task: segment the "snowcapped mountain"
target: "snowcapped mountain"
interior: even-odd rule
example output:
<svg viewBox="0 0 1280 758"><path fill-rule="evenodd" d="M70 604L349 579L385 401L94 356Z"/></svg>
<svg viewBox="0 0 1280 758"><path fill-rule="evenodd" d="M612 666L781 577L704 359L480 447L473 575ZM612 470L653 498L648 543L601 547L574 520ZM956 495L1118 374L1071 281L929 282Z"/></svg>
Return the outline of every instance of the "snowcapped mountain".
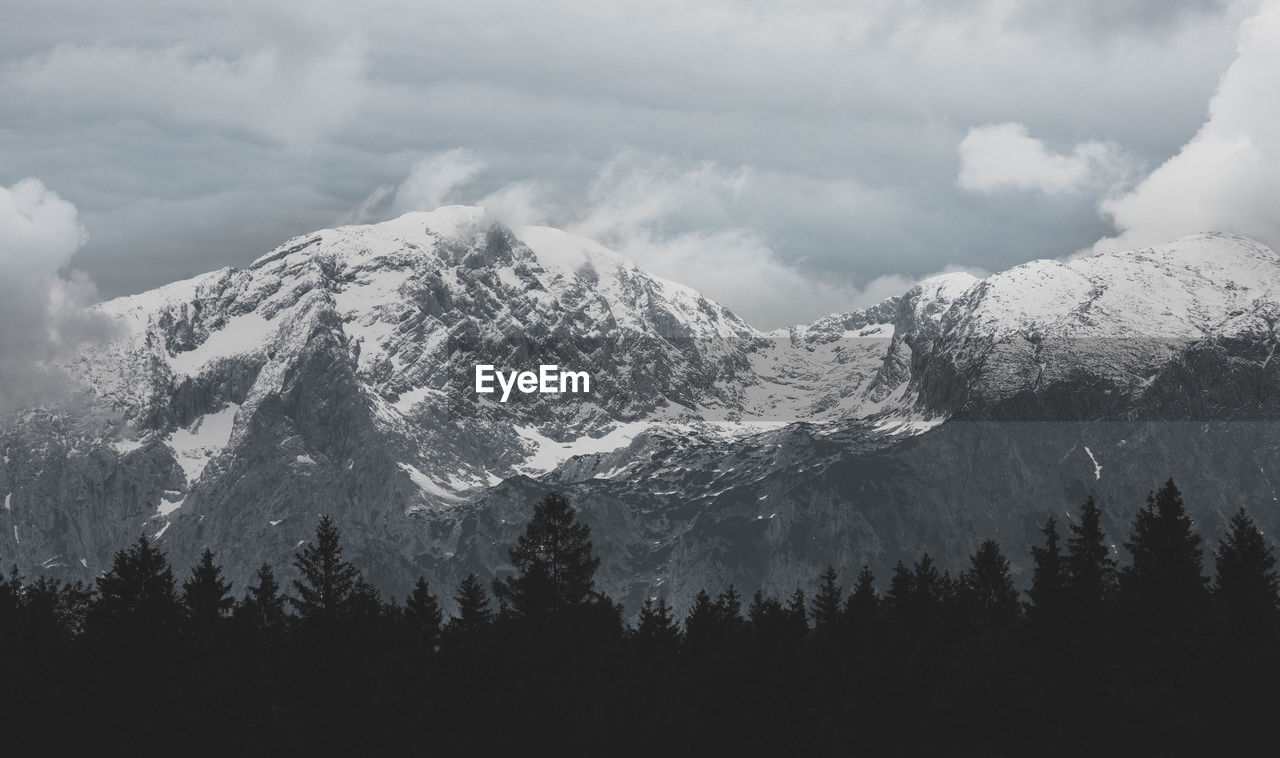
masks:
<svg viewBox="0 0 1280 758"><path fill-rule="evenodd" d="M936 277L880 304L765 333L687 287L655 277L598 243L545 227L506 229L475 208L449 207L368 226L348 226L297 237L245 267L225 269L98 306L118 327L115 339L88 349L66 367L85 387L72 409L28 411L8 421L0 479L12 540L0 539L0 559L22 567L90 577L141 530L158 537L181 567L210 546L240 582L265 560L283 569L322 511L337 517L354 557L383 588L399 592L420 572L448 584L471 570L489 574L505 566L505 546L525 522L531 499L552 488L569 492L595 530L607 589L630 603L661 586L679 603L707 584L781 589L809 582L827 562L852 571L865 562L882 569L926 549L955 566L982 536L1025 542L1043 514L1075 506L1087 490L1122 500L1176 472L1203 472L1213 511L1227 509L1231 488L1208 472L1222 445L1248 447L1246 491L1271 498L1270 420L1276 409L1275 327L1280 296L1280 259L1266 248L1236 236L1201 235L1138 251L1028 264L979 280L963 273ZM593 376L589 394L515 395L507 402L473 391L476 364L518 370L549 363ZM1195 434L1176 431L1184 421L1246 423Z"/></svg>

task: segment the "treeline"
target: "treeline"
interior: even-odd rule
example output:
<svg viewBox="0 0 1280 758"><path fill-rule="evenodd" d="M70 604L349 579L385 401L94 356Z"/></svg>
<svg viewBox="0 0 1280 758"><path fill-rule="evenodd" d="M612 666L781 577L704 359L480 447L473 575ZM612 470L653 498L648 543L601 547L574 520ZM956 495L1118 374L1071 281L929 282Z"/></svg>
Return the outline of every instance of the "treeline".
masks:
<svg viewBox="0 0 1280 758"><path fill-rule="evenodd" d="M553 493L540 503L510 555L514 572L487 586L472 574L451 592L458 612L447 619L425 579L405 599L385 600L343 556L338 531L327 516L293 562L299 578L283 589L267 564L238 600L210 552L179 582L162 553L144 537L120 553L93 587L12 575L0 588L0 743L13 755L798 755L1176 755L1251 754L1275 740L1270 720L1280 704L1280 615L1273 548L1241 509L1212 553L1213 576L1178 489L1169 481L1138 511L1124 546L1130 560L1119 566L1092 498L1065 529L1050 517L1034 554L1031 588L1020 594L998 544L985 541L956 577L927 557L897 567L881 591L865 567L846 590L834 569L825 571L815 596L743 597L732 585L714 596L702 591L683 620L660 598L649 599L628 627L621 606L597 590L591 536L565 499Z"/></svg>

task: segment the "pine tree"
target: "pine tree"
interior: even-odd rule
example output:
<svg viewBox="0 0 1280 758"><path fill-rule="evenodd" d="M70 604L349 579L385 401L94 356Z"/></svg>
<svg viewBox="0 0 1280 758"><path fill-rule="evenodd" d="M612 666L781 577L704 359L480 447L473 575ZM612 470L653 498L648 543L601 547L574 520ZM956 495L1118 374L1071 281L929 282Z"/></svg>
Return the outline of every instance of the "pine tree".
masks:
<svg viewBox="0 0 1280 758"><path fill-rule="evenodd" d="M705 589L700 589L685 621L684 650L696 656L704 655L712 650L723 638L723 626L720 612Z"/></svg>
<svg viewBox="0 0 1280 758"><path fill-rule="evenodd" d="M451 642L467 644L475 643L492 622L492 612L489 606L489 598L482 583L474 573L470 573L460 584L454 599L459 613L449 620L445 628L446 636Z"/></svg>
<svg viewBox="0 0 1280 758"><path fill-rule="evenodd" d="M673 653L678 650L681 638L680 626L674 617L672 607L662 598L653 598L646 598L642 606L634 636L640 642L642 649L652 652Z"/></svg>
<svg viewBox="0 0 1280 758"><path fill-rule="evenodd" d="M864 625L873 621L879 609L880 599L874 584L874 574L868 565L864 565L858 575L854 589L846 601L844 612L847 619L852 626ZM898 567L905 571L905 567L899 562Z"/></svg>
<svg viewBox="0 0 1280 758"><path fill-rule="evenodd" d="M367 630L379 622L384 616L388 610L383 603L380 594L376 588L362 576L357 575L347 604L350 617Z"/></svg>
<svg viewBox="0 0 1280 758"><path fill-rule="evenodd" d="M1227 532L1222 538L1215 554L1216 564L1216 578L1213 589L1215 603L1233 625L1265 629L1275 628L1280 603L1274 551L1242 506L1231 518Z"/></svg>
<svg viewBox="0 0 1280 758"><path fill-rule="evenodd" d="M749 606L747 617L757 640L768 647L779 647L789 636L788 614L782 604L775 598L766 596L759 590L754 593L752 602Z"/></svg>
<svg viewBox="0 0 1280 758"><path fill-rule="evenodd" d="M820 587L811 604L815 635L822 637L830 636L837 627L840 619L843 602L843 589L838 583L838 575L833 566L829 565L820 578Z"/></svg>
<svg viewBox="0 0 1280 758"><path fill-rule="evenodd" d="M1117 590L1117 573L1116 564L1101 526L1101 511L1091 495L1083 506L1079 523L1070 525L1072 535L1067 542L1067 552L1063 558L1067 622L1078 628L1097 629L1106 609L1115 597Z"/></svg>
<svg viewBox="0 0 1280 758"><path fill-rule="evenodd" d="M190 578L184 582L182 600L193 632L199 635L208 635L230 611L234 603L231 593L232 584L223 580L221 568L214 563L214 555L211 550L206 549L202 554L201 559L192 570Z"/></svg>
<svg viewBox="0 0 1280 758"><path fill-rule="evenodd" d="M304 622L326 625L336 622L347 614L352 594L359 579L359 572L353 565L343 560L339 531L330 517L325 514L318 524L314 539L300 552L296 553L293 563L301 578L292 582L296 597L289 598Z"/></svg>
<svg viewBox="0 0 1280 758"><path fill-rule="evenodd" d="M424 577L419 577L406 601L405 608L405 619L415 636L422 644L427 651L435 651L440 641L443 615L435 596L431 594L428 582Z"/></svg>
<svg viewBox="0 0 1280 758"><path fill-rule="evenodd" d="M969 568L961 574L959 586L966 610L974 618L985 624L995 626L1007 626L1016 621L1019 611L1018 596L1011 579L1008 561L1003 555L998 544L993 540L984 540L971 558Z"/></svg>
<svg viewBox="0 0 1280 758"><path fill-rule="evenodd" d="M741 596L732 583L728 588L718 595L715 606L716 614L720 622L726 630L736 630L743 622L741 611Z"/></svg>
<svg viewBox="0 0 1280 758"><path fill-rule="evenodd" d="M1032 547L1034 569L1031 588L1028 592L1030 603L1027 611L1030 622L1042 633L1061 629L1065 620L1065 609L1066 575L1065 564L1060 547L1056 519L1051 515L1041 531L1045 538L1045 547Z"/></svg>
<svg viewBox="0 0 1280 758"><path fill-rule="evenodd" d="M910 606L914 592L914 578L910 570L900 559L895 565L893 576L891 577L889 587L884 599L886 606L896 614L903 614Z"/></svg>
<svg viewBox="0 0 1280 758"><path fill-rule="evenodd" d="M518 573L494 584L495 593L505 608L509 608L512 615L523 620L549 620L558 618L567 612L582 611L599 597L595 591L594 576L601 560L594 556L589 527L577 521L575 512L566 498L556 493L550 493L535 507L531 522L508 554Z"/></svg>
<svg viewBox="0 0 1280 758"><path fill-rule="evenodd" d="M0 583L0 596L7 596L13 604L9 609L11 628L3 638L14 650L61 655L83 628L83 622L93 594L81 583L65 583L49 577L41 577L24 587L15 567L9 582Z"/></svg>
<svg viewBox="0 0 1280 758"><path fill-rule="evenodd" d="M809 630L806 610L807 606L805 593L798 587L793 593L787 605L787 615L789 627L792 637L797 640L802 639L808 634Z"/></svg>
<svg viewBox="0 0 1280 758"><path fill-rule="evenodd" d="M1192 622L1207 602L1207 580L1202 573L1201 539L1194 531L1191 519L1186 513L1181 494L1170 479L1155 495L1149 495L1146 506L1137 513L1131 535L1125 546L1132 556L1134 562L1121 573L1121 588L1126 606L1144 626L1167 627L1182 627Z"/></svg>
<svg viewBox="0 0 1280 758"><path fill-rule="evenodd" d="M135 645L145 646L148 640L159 640L169 638L176 630L181 614L173 573L164 554L152 546L145 535L141 535L134 545L116 552L111 569L97 579L98 596L91 610L91 623L93 627L118 639L128 638Z"/></svg>
<svg viewBox="0 0 1280 758"><path fill-rule="evenodd" d="M285 599L280 593L280 588L270 564L264 562L259 568L256 575L258 583L249 587L246 595L240 606L236 610L235 615L238 620L245 620L252 629L259 632L279 630L283 626L285 619Z"/></svg>
<svg viewBox="0 0 1280 758"><path fill-rule="evenodd" d="M914 563L911 584L913 594L921 601L932 607L941 607L949 598L952 592L952 581L948 572L939 572L935 562L929 554L925 553L918 562Z"/></svg>
<svg viewBox="0 0 1280 758"><path fill-rule="evenodd" d="M914 632L937 627L953 596L953 583L949 574L939 571L931 556L926 553L908 570L900 561L891 580L889 590L885 597L885 606L896 621L899 629Z"/></svg>

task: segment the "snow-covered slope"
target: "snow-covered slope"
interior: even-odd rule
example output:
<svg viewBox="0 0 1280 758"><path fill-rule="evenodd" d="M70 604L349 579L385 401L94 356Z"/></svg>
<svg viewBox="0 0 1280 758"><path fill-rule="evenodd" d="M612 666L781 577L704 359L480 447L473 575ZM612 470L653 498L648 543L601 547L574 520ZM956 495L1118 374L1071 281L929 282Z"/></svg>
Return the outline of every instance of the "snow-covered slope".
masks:
<svg viewBox="0 0 1280 758"><path fill-rule="evenodd" d="M1055 386L1076 388L1075 402L1088 413L1102 412L1101 399L1085 386L1112 396L1105 404L1129 412L1163 372L1193 349L1240 332L1272 331L1280 300L1280 257L1267 247L1242 237L1220 234L1199 234L1141 250L1095 255L1066 261L1038 260L994 275L968 288L948 309L940 322L941 334L919 357L918 383L922 403L949 411L991 409L1014 398L1049 394ZM1012 404L1014 414L1028 411L1025 401ZM1057 415L1064 408L1043 409Z"/></svg>

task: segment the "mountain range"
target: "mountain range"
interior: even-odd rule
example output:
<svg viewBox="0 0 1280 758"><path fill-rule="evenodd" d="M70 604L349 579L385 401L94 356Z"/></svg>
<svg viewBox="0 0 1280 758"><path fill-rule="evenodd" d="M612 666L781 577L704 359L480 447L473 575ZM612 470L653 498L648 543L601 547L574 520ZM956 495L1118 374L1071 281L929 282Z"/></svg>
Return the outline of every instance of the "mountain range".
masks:
<svg viewBox="0 0 1280 758"><path fill-rule="evenodd" d="M1146 249L1029 263L982 279L960 273L931 278L881 303L787 329L761 331L689 287L659 278L592 240L545 227L507 228L476 208L452 206L376 224L324 230L293 239L242 268L228 268L95 306L115 336L84 348L62 367L80 387L73 400L11 414L2 429L0 561L33 572L87 580L109 568L113 553L143 532L156 539L182 571L209 547L241 590L264 560L287 577L292 553L309 539L321 512L335 517L351 558L383 590L401 595L419 574L449 589L471 570L489 577L508 568L506 549L523 528L533 502L551 489L566 493L592 528L604 589L634 610L643 597L661 593L681 608L702 587L784 592L810 586L828 563L849 577L866 563L880 575L926 551L955 571L987 536L1001 540L1017 572L1026 572L1029 546L1050 514L1067 521L1090 493L1102 503L1116 545L1148 491L1174 476L1203 534L1218 534L1230 512L1245 505L1267 534L1280 527L1274 473L1280 452L1276 325L1280 317L1280 257L1261 244L1229 234L1200 234ZM508 403L473 391L476 364L523 370L547 363L592 375L588 394L514 395Z"/></svg>

